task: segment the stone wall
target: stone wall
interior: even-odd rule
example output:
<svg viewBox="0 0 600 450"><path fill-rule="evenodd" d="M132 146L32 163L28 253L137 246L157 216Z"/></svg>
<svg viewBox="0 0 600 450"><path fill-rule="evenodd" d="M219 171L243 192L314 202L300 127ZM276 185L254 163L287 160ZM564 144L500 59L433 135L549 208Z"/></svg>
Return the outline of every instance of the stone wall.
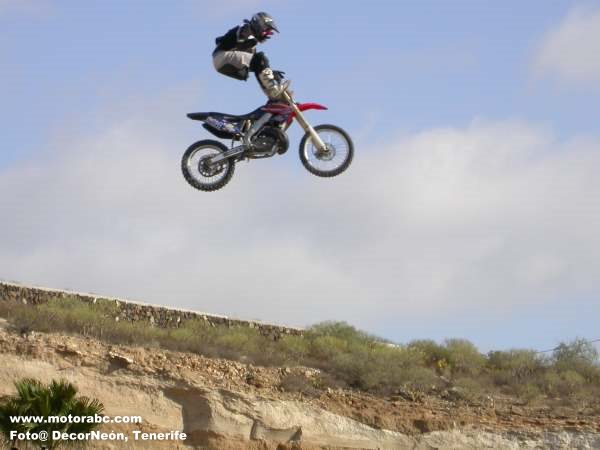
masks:
<svg viewBox="0 0 600 450"><path fill-rule="evenodd" d="M238 327L247 327L257 329L262 335L277 339L284 335L302 335L303 329L282 326L254 321L248 321L236 319L231 319L227 317L199 312L159 306L112 297L106 297L89 294L52 289L27 286L0 281L0 301L10 301L30 305L42 304L57 298L74 298L87 303L109 302L117 306L118 310L115 320L120 320L144 322L150 326L167 327L177 327L187 320L194 319L200 319L213 326Z"/></svg>

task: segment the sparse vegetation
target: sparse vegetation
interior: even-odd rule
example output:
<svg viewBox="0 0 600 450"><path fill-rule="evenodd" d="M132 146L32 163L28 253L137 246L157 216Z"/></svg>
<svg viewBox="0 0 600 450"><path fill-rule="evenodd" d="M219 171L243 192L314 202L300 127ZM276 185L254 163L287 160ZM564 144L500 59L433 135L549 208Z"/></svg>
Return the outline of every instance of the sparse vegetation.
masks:
<svg viewBox="0 0 600 450"><path fill-rule="evenodd" d="M449 339L442 343L426 340L413 341L405 345L393 345L344 323L325 322L309 328L303 336L285 336L278 340L268 339L254 329L243 327L213 327L200 320L189 320L177 328L160 328L137 322L115 321L117 307L109 303L91 304L68 298L61 298L42 305L30 306L0 301L0 315L21 331L59 332L77 334L119 344L127 344L198 353L210 357L218 357L268 366L305 366L320 369L323 374L312 381L291 376L282 383L283 389L310 393L328 387L344 386L380 394L391 394L408 389L425 392L442 391L455 387L467 399L492 394L504 394L514 396L527 403L548 399L558 399L576 404L600 397L600 371L597 352L591 343L581 339L561 344L550 354L542 354L529 350L494 351L483 355L471 342L460 339Z"/></svg>
<svg viewBox="0 0 600 450"><path fill-rule="evenodd" d="M281 389L287 392L299 392L309 396L316 395L318 394L318 385L316 380L312 380L305 376L298 374L289 374L284 376L280 384Z"/></svg>

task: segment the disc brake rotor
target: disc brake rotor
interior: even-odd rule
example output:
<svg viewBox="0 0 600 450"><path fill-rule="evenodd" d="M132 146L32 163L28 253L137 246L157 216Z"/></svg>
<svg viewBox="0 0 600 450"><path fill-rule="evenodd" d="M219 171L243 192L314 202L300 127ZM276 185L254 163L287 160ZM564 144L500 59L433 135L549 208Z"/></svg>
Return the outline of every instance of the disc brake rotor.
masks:
<svg viewBox="0 0 600 450"><path fill-rule="evenodd" d="M325 143L325 150L316 149L314 153L317 158L317 159L325 161L330 161L335 157L336 153L335 147L331 144L327 143Z"/></svg>
<svg viewBox="0 0 600 450"><path fill-rule="evenodd" d="M211 177L216 175L224 170L221 164L210 168L209 161L214 155L205 155L199 159L198 164L198 170L202 176L207 177Z"/></svg>

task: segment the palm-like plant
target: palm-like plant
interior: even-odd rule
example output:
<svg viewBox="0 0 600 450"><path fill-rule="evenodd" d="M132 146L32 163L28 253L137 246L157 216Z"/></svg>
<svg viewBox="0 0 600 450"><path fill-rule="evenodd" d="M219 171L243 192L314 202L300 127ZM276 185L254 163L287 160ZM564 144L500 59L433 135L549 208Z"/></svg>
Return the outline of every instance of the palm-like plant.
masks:
<svg viewBox="0 0 600 450"><path fill-rule="evenodd" d="M66 380L52 381L48 386L35 379L24 379L14 383L18 394L5 400L0 407L0 432L4 435L6 440L10 442L10 431L38 433L44 431L48 433L48 440L43 442L36 441L32 443L51 450L57 448L63 441L53 441L52 436L53 431L72 433L82 433L89 432L100 424L83 422L77 423L41 423L13 424L10 419L11 416L34 416L46 418L50 416L92 416L103 413L104 407L98 400L85 397L77 397L77 388ZM11 444L15 446L16 442L12 440Z"/></svg>
<svg viewBox="0 0 600 450"><path fill-rule="evenodd" d="M12 423L11 417L21 416L24 415L25 410L20 402L15 398L10 397L4 400L0 406L0 433L3 435L6 442L11 444L11 448L15 448L17 440L15 439L10 440L10 431L25 432L28 430L28 424L18 423Z"/></svg>

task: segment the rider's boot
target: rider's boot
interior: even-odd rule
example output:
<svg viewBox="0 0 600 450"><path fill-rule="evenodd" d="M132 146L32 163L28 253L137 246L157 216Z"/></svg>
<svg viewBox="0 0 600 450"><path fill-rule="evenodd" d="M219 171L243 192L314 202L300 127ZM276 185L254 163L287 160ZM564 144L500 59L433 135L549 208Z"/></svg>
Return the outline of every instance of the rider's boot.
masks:
<svg viewBox="0 0 600 450"><path fill-rule="evenodd" d="M271 68L265 68L258 74L258 78L264 93L271 100L276 100L280 99L282 94L286 90L289 83L279 81L275 76Z"/></svg>

